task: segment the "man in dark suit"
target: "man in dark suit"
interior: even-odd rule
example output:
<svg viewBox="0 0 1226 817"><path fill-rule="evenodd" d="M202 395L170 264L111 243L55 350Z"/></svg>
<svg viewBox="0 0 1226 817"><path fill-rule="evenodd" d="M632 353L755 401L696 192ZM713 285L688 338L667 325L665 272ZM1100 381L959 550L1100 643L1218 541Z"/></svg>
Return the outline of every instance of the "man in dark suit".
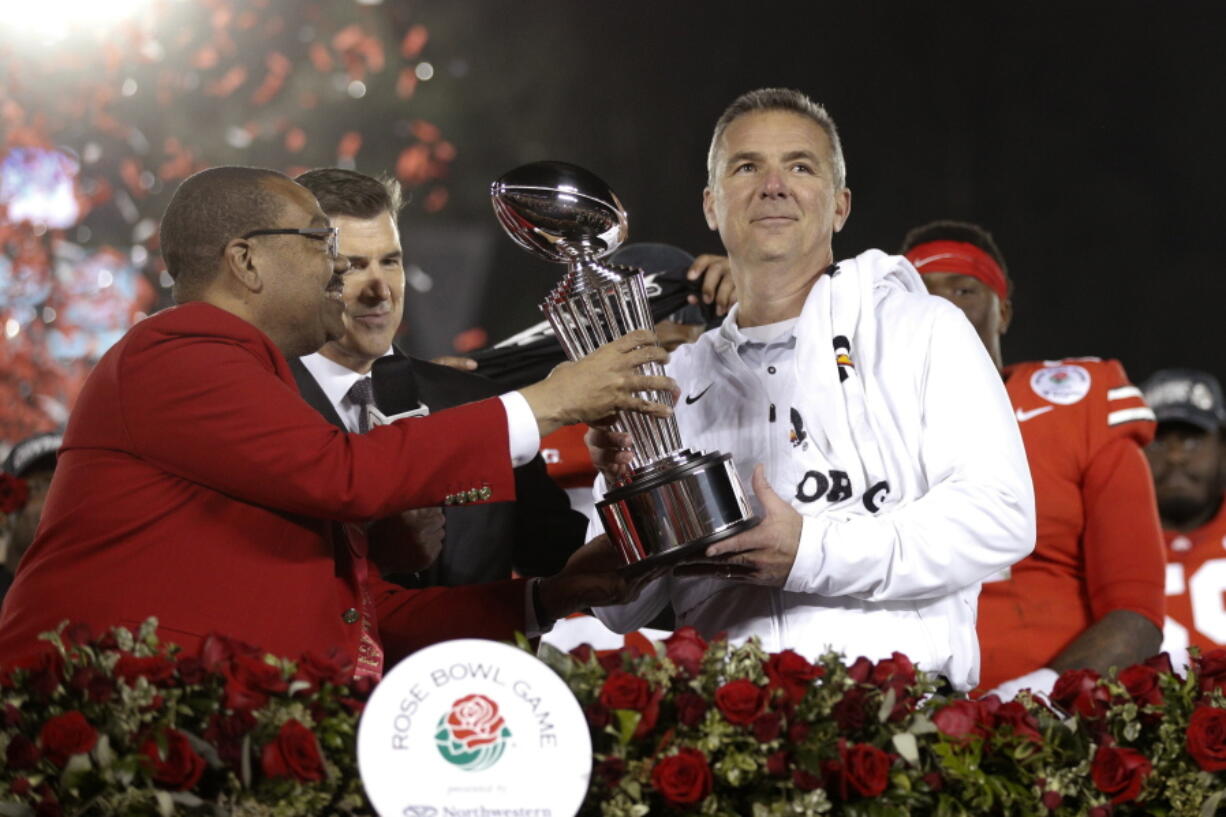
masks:
<svg viewBox="0 0 1226 817"><path fill-rule="evenodd" d="M412 508L514 499L513 465L535 456L541 436L566 423L596 420L619 408L667 414L668 408L638 398L634 392L673 388L671 379L635 374L642 363L665 358L645 332L612 343L540 383L420 419L390 422L365 434L348 434L330 425L301 400L287 362L344 334L342 290L346 261L337 253L336 232L310 192L275 171L232 167L204 170L180 184L162 220L161 243L178 305L142 320L103 356L85 383L69 421L40 526L0 611L0 668L49 646L37 636L68 619L100 629L157 617L161 636L192 651L209 632L221 632L286 656L339 649L360 675L378 677L384 665L422 646L456 636L503 638L610 597L628 597L634 590L612 567L613 549L601 538L582 548L557 576L460 587L407 590L384 582L368 557L365 523Z"/></svg>
<svg viewBox="0 0 1226 817"><path fill-rule="evenodd" d="M347 169L316 169L295 179L313 193L333 224L340 228L339 247L351 265L344 284L344 334L312 355L289 361L303 398L334 425L352 431L361 429L361 408L350 390L364 391L361 381L369 377L374 404L368 414L376 423L403 416L422 415L498 395L506 390L484 377L407 356L393 342L402 320L405 289L403 258L396 218L402 204L401 186L393 179L377 179ZM565 493L550 479L540 454L515 470L516 501L446 508L444 528L435 512L414 511L400 515L398 527L418 546L411 552L392 537L384 537L385 546L373 551L382 568L410 586L467 584L507 578L513 570L524 576L544 576L557 572L584 541L588 520L571 509ZM413 576L404 572L421 568L438 549L440 533L443 539L440 557L426 570Z"/></svg>

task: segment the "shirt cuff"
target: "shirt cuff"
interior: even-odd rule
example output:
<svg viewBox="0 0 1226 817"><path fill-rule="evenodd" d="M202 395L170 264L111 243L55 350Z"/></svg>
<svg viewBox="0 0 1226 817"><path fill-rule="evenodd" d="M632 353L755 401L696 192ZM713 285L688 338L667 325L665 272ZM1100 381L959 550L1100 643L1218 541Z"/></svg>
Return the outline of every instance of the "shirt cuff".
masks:
<svg viewBox="0 0 1226 817"><path fill-rule="evenodd" d="M519 467L531 461L539 451L540 439L537 421L527 401L520 392L514 391L499 396L506 412L511 463L513 467Z"/></svg>
<svg viewBox="0 0 1226 817"><path fill-rule="evenodd" d="M536 638L550 631L553 626L553 622L549 622L543 627L536 614L534 596L536 585L541 581L541 577L532 577L525 585L525 613L524 617L525 629L524 635L529 638Z"/></svg>
<svg viewBox="0 0 1226 817"><path fill-rule="evenodd" d="M794 561L783 587L786 592L810 593L820 573L823 560L823 553L820 540L822 526L815 517L803 516L799 541Z"/></svg>

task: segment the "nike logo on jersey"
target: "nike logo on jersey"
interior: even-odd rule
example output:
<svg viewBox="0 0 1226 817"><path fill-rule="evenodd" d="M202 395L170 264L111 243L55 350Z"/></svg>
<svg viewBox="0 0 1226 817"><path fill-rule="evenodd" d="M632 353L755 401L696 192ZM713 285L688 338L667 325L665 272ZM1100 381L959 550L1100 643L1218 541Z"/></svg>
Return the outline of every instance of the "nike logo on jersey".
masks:
<svg viewBox="0 0 1226 817"><path fill-rule="evenodd" d="M1054 409L1054 406L1045 406L1030 410L1016 409L1016 416L1019 423L1025 422L1031 419Z"/></svg>
<svg viewBox="0 0 1226 817"><path fill-rule="evenodd" d="M697 394L692 396L686 396L685 401L686 405L692 404L703 397L713 384L709 384L707 387Z"/></svg>

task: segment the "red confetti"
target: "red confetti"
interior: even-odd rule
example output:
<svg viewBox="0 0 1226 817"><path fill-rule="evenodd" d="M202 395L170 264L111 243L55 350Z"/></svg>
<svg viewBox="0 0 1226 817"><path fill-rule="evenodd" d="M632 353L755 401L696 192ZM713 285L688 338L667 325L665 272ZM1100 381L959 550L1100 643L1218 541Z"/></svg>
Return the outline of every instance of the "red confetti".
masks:
<svg viewBox="0 0 1226 817"><path fill-rule="evenodd" d="M406 67L401 70L397 80L396 89L397 96L403 99L407 99L412 97L418 82L415 71L412 67Z"/></svg>
<svg viewBox="0 0 1226 817"><path fill-rule="evenodd" d="M457 154L456 149L453 144L447 141L442 141L435 146L434 151L435 158L444 163L453 161Z"/></svg>
<svg viewBox="0 0 1226 817"><path fill-rule="evenodd" d="M248 71L242 66L233 66L222 77L208 85L205 90L206 95L222 97L229 96L246 81Z"/></svg>
<svg viewBox="0 0 1226 817"><path fill-rule="evenodd" d="M286 132L284 142L285 148L292 153L300 152L306 145L307 139L305 131L300 127L294 127Z"/></svg>
<svg viewBox="0 0 1226 817"><path fill-rule="evenodd" d="M343 135L338 145L337 150L338 159L353 159L361 148L362 142L362 135L356 131L350 131Z"/></svg>
<svg viewBox="0 0 1226 817"><path fill-rule="evenodd" d="M457 352L464 353L482 348L488 344L488 333L483 327L473 327L459 333L453 340L453 347Z"/></svg>
<svg viewBox="0 0 1226 817"><path fill-rule="evenodd" d="M318 71L326 73L332 70L334 63L330 53L327 47L321 43L317 42L310 46L308 54L313 64Z"/></svg>
<svg viewBox="0 0 1226 817"><path fill-rule="evenodd" d="M449 198L449 194L446 188L440 187L436 187L431 189L424 202L423 206L426 212L433 213L441 211L447 203ZM481 345L485 345L483 340Z"/></svg>
<svg viewBox="0 0 1226 817"><path fill-rule="evenodd" d="M439 128L430 122L422 120L414 120L411 124L411 130L414 136L422 142L431 143L437 142L441 136L441 132Z"/></svg>
<svg viewBox="0 0 1226 817"><path fill-rule="evenodd" d="M406 33L401 44L401 55L406 59L414 59L419 55L426 44L428 39L428 33L426 27L420 24L415 24Z"/></svg>

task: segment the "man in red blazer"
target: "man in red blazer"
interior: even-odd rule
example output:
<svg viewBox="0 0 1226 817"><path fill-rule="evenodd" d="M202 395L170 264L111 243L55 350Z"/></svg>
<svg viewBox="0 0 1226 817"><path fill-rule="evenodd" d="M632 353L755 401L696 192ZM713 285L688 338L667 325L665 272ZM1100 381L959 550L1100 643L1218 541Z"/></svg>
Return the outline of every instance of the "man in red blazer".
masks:
<svg viewBox="0 0 1226 817"><path fill-rule="evenodd" d="M384 665L427 643L462 636L506 638L536 617L549 619L632 591L603 561L610 553L601 539L584 546L559 575L540 581L529 605L523 581L409 591L384 583L366 557L363 523L413 507L513 500L512 461L534 456L541 436L567 423L595 420L623 407L664 415L669 409L634 396L635 391L673 388L670 379L637 375L636 366L665 356L648 335L632 335L517 392L355 434L343 433L301 400L285 358L306 354L341 335L343 258L336 254L336 235L311 193L274 171L230 167L205 170L182 183L162 221L161 243L179 305L141 321L101 359L84 386L70 420L38 534L21 564L0 616L0 665L9 665L40 646L36 636L68 619L101 628L158 617L161 638L193 650L206 633L220 632L287 656L339 647L357 664L356 674L378 676Z"/></svg>

